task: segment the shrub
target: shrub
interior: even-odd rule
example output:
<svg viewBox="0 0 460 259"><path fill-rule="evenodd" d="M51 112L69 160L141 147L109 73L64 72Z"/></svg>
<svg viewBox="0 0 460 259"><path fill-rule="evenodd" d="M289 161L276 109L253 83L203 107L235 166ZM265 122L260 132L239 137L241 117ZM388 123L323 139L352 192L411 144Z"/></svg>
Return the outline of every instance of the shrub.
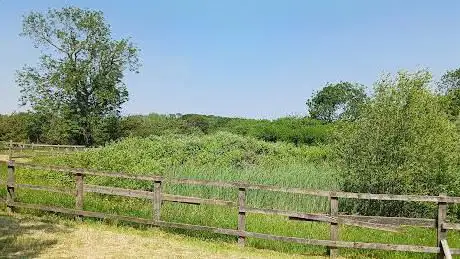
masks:
<svg viewBox="0 0 460 259"><path fill-rule="evenodd" d="M448 119L442 108L438 98L430 91L429 84L432 76L427 72L420 71L415 73L400 72L395 78L385 77L376 83L374 96L365 107L361 116L356 122L342 124L336 131L336 141L334 151L338 156L338 162L342 172L342 189L346 191L359 192L402 194L437 195L444 192L450 195L460 195L459 168L459 136L454 126ZM420 215L432 211L429 207L412 203L386 202L364 202L353 202L358 205L353 208L348 208L364 214L378 214L394 216L399 215Z"/></svg>
<svg viewBox="0 0 460 259"><path fill-rule="evenodd" d="M268 143L249 137L245 137L225 132L219 132L209 135L179 135L175 134L145 138L131 137L108 145L101 149L94 149L87 152L71 154L72 156L57 158L62 164L80 167L95 166L100 169L137 171L141 173L147 171L153 172L173 169L180 166L201 166L246 168L259 165L283 161L299 161L304 162L321 161L327 158L330 150L325 147L299 147L286 143ZM143 170L135 170L140 166Z"/></svg>
<svg viewBox="0 0 460 259"><path fill-rule="evenodd" d="M286 117L274 120L250 119L221 117L217 116L192 114L182 115L168 115L151 114L147 115L134 115L123 118L122 125L124 136L145 137L153 135L159 136L171 134L211 134L222 131L228 132L244 136L249 136L269 142L275 142L282 141L299 145L318 145L326 143L332 129L331 124L327 124L320 121L308 118L298 117Z"/></svg>

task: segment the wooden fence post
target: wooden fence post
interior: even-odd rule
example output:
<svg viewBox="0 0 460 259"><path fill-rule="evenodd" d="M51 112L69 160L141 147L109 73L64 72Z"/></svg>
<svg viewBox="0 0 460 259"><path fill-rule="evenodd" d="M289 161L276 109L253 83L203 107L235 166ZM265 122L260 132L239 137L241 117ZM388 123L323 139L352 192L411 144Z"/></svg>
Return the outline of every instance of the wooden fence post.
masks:
<svg viewBox="0 0 460 259"><path fill-rule="evenodd" d="M14 160L9 160L8 163L7 169L8 173L7 180L7 195L6 199L7 207L7 212L9 213L13 213L14 211L13 207L14 209L15 191L15 169Z"/></svg>
<svg viewBox="0 0 460 259"><path fill-rule="evenodd" d="M438 254L438 258L441 259L445 258L445 255L443 250L441 241L447 239L447 229L443 229L443 224L446 220L447 214L447 203L442 199L447 196L444 194L440 194L439 196L440 200L438 201L438 205L437 222L436 220L437 226L437 245L440 249L440 253Z"/></svg>
<svg viewBox="0 0 460 259"><path fill-rule="evenodd" d="M9 143L8 159L9 160L11 160L13 155L13 143L11 139Z"/></svg>
<svg viewBox="0 0 460 259"><path fill-rule="evenodd" d="M161 212L162 196L161 192L162 188L162 182L161 180L158 180L154 181L154 188L153 207L153 220L156 221L160 221L161 219Z"/></svg>
<svg viewBox="0 0 460 259"><path fill-rule="evenodd" d="M330 240L333 241L338 241L339 235L338 214L338 197L333 193L331 193L330 200L330 216L336 219L338 221L334 222L330 222ZM338 252L338 248L334 247L335 246L332 246L328 247L329 253L330 258L337 258L339 253Z"/></svg>
<svg viewBox="0 0 460 259"><path fill-rule="evenodd" d="M442 252L444 253L445 259L452 259L452 255L450 249L448 245L447 240L446 241L445 239L441 241L442 247Z"/></svg>
<svg viewBox="0 0 460 259"><path fill-rule="evenodd" d="M246 213L245 213L246 193L246 189L244 188L239 188L238 201L238 230L242 232L246 231L245 230ZM240 246L244 246L245 244L245 235L241 233L238 237L238 245Z"/></svg>
<svg viewBox="0 0 460 259"><path fill-rule="evenodd" d="M78 210L83 210L84 198L84 177L82 173L77 173L76 175L75 173L76 189L76 198L75 209ZM82 219L81 216L77 216L76 218L77 220L81 220Z"/></svg>

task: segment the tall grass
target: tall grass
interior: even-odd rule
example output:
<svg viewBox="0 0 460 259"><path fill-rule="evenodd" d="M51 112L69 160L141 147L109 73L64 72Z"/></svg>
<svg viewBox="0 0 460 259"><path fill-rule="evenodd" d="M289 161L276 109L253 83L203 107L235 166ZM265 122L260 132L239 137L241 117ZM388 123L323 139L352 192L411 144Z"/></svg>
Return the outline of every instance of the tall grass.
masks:
<svg viewBox="0 0 460 259"><path fill-rule="evenodd" d="M327 164L327 148L296 147L290 144L276 143L267 143L226 133L219 133L214 135L196 136L172 136L153 137L146 139L132 138L112 144L104 148L53 158L38 158L35 162L49 164L119 171L128 173L161 175L169 177L181 177L229 181L244 181L253 183L292 187L338 190L338 185L334 168ZM236 228L238 214L236 209L209 205L195 205L171 203L165 203L162 207L162 220L227 228ZM325 223L289 221L285 217L249 214L247 218L247 230L256 232L308 238L329 239L329 226ZM328 203L326 198L255 190L249 190L247 196L247 205L252 207L291 210L301 212L328 212ZM394 233L350 227L341 227L340 234L341 240L426 245L431 246L435 244L435 234L432 230L405 228L400 233ZM95 211L147 218L152 218L152 201L98 194L86 194L85 199L84 210ZM164 193L237 201L237 190L225 188L164 184ZM16 175L17 182L49 185L74 188L74 180L72 176L60 173L18 168ZM71 208L75 205L73 197L36 191L18 190L18 201L62 206ZM311 254L325 254L325 248L256 239L248 239L248 245L260 248L266 248L287 252ZM152 182L88 176L84 182L92 184L147 190L152 190ZM361 257L362 254L383 258L407 258L411 257L426 258L431 256L408 253L392 253L377 251L369 251L343 250L345 255ZM234 237L198 232L179 230L170 230L207 239L219 239L233 241ZM450 233L449 245L453 247L460 247L460 235ZM2 179L5 179L5 168L2 168Z"/></svg>

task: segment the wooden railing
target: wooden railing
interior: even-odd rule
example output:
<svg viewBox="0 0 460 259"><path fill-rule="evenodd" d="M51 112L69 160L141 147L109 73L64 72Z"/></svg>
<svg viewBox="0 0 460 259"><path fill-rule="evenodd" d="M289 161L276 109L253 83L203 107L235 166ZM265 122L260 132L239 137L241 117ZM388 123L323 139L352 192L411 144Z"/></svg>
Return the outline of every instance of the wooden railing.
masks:
<svg viewBox="0 0 460 259"><path fill-rule="evenodd" d="M54 145L46 144L28 143L8 141L8 142L4 141L0 141L0 146L3 150L7 152L10 159L17 158L23 158L36 156L40 154L46 155L53 154L68 153L76 151L81 151L87 149L87 146L75 145ZM33 155L29 154L25 154L24 151L34 151Z"/></svg>
<svg viewBox="0 0 460 259"><path fill-rule="evenodd" d="M176 228L211 232L229 235L238 236L238 244L244 246L246 238L257 238L328 247L330 256L334 258L338 256L338 248L372 249L428 253L438 254L438 258L451 258L451 254L460 254L460 249L449 249L447 242L447 230L460 230L460 224L447 222L447 204L460 204L460 197L404 195L357 193L280 187L239 182L228 182L180 178L167 178L160 176L150 176L80 169L17 163L12 160L8 162L7 195L5 202L10 213L16 208L34 209L74 215L81 217L109 218L161 227ZM238 216L237 229L228 229L163 221L161 215L162 202L175 202L193 204L208 204L234 207L238 208ZM343 215L339 213L339 198L393 201L426 202L436 203L438 207L437 219ZM437 229L437 242L435 246L406 245L341 241L339 239L339 225L348 225L388 231L397 231L398 227L402 225ZM246 217L247 213L251 213L286 216L290 220L297 220L330 223L330 240L324 240L282 236L251 232L246 230ZM322 214L304 213L280 210L247 207L246 194L248 190L262 190L276 192L311 195L329 198L330 210L328 214ZM140 218L109 214L84 210L84 193L96 193L148 199L152 201L152 219ZM16 167L73 174L75 178L75 189L68 189L46 186L16 183L15 178L15 171ZM233 189L238 192L238 200L230 201L175 195L164 193L161 186L165 183L220 187ZM28 189L46 191L71 195L75 196L75 209L35 204L31 204L15 201L15 192L19 189ZM147 181L152 182L152 191L138 190L84 184L84 177L88 175Z"/></svg>

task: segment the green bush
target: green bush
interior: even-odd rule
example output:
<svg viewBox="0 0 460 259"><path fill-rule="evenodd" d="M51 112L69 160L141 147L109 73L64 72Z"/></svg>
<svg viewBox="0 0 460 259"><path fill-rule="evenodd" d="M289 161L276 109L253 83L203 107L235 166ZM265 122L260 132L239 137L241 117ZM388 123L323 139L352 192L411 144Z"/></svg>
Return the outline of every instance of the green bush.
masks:
<svg viewBox="0 0 460 259"><path fill-rule="evenodd" d="M176 119L173 115L161 115L152 113L148 115L133 115L124 117L121 122L122 126L123 136L126 137L132 136L133 137L148 137L152 135L157 135L157 136L174 133L186 133L182 132L183 126L180 121Z"/></svg>
<svg viewBox="0 0 460 259"><path fill-rule="evenodd" d="M421 71L413 74L404 72L399 73L395 78L385 77L376 83L374 95L364 109L359 119L355 122L342 124L336 131L336 142L333 154L337 154L339 166L342 172L342 189L351 192L433 195L443 194L460 196L460 174L459 169L460 161L459 136L454 126L443 111L439 100L429 87L431 76L428 72ZM364 214L376 214L395 216L401 215L410 216L425 215L434 211L430 206L421 204L393 202L363 202L354 202L355 206L351 209Z"/></svg>
<svg viewBox="0 0 460 259"><path fill-rule="evenodd" d="M0 115L0 141L7 141L11 140L16 141L23 141L28 139L32 128L30 127L29 122L31 117L29 113L15 113L10 115Z"/></svg>
<svg viewBox="0 0 460 259"><path fill-rule="evenodd" d="M269 142L276 142L281 141L295 144L296 145L320 145L327 142L333 128L331 124L322 123L321 121L300 117L287 117L274 120L266 120L235 118L222 117L209 115L199 115L195 114L179 115L168 115L151 114L147 115L136 115L124 117L122 121L124 136L145 137L153 135L159 136L170 134L211 134L222 131L228 132L244 136L248 136Z"/></svg>
<svg viewBox="0 0 460 259"><path fill-rule="evenodd" d="M311 147L305 146L299 147L286 143L269 143L249 137L245 137L225 132L219 132L211 135L176 135L154 136L147 138L127 138L103 147L59 157L40 157L34 162L72 167L124 172L130 174L161 175L168 177L180 177L226 181L243 181L252 183L304 188L327 189L338 190L336 175L333 168L323 161L329 156L329 149L325 147ZM308 197L300 195L251 190L251 201L254 206L302 211L326 212L328 205L327 200L323 197ZM177 185L166 185L164 187L167 193L208 198L217 198L229 200L236 200L236 189ZM89 184L146 190L151 190L153 183L146 181L127 180L105 177L95 177L87 176L84 181ZM54 185L68 183L71 178L51 172L44 172L17 170L24 176L17 179L23 178L26 182L48 180Z"/></svg>
<svg viewBox="0 0 460 259"><path fill-rule="evenodd" d="M329 149L325 147L310 147L306 146L298 147L288 143L269 143L249 137L245 137L226 132L218 132L210 135L180 135L174 134L144 138L132 137L112 143L104 148L93 149L86 152L76 153L66 157L56 158L43 158L43 162L53 162L58 161L62 164L83 167L89 166L102 169L115 170L125 170L133 172L149 171L153 172L167 170L178 167L189 166L207 166L241 168L247 168L260 165L265 165L287 161L314 162L323 161L329 156Z"/></svg>

